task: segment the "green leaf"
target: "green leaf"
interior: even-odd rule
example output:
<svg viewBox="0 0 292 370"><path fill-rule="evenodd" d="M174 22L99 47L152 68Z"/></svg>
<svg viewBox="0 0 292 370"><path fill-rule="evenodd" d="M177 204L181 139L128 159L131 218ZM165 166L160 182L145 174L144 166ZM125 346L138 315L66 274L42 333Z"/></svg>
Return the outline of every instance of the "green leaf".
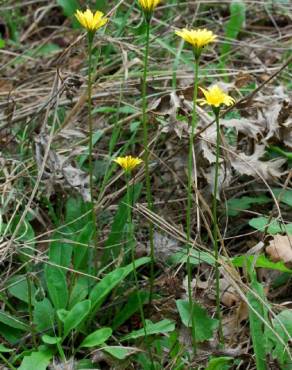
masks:
<svg viewBox="0 0 292 370"><path fill-rule="evenodd" d="M254 269L250 263L248 267L249 271L249 274L252 280L251 287L255 293L249 292L247 294L248 303L249 311L249 319L250 329L254 352L255 353L256 365L257 370L266 370L267 359L266 356L266 346L267 338L265 337L264 326L263 322L260 318L268 320L268 314L267 309L261 301L262 299L265 303L266 301L264 292L263 287L260 283L256 281L256 275ZM259 296L259 298L256 297Z"/></svg>
<svg viewBox="0 0 292 370"><path fill-rule="evenodd" d="M146 320L146 336L158 334L163 334L174 331L175 329L175 322L171 320L167 319L165 319L155 323L149 320ZM137 330L130 333L122 338L121 341L130 340L145 336L145 332L144 328Z"/></svg>
<svg viewBox="0 0 292 370"><path fill-rule="evenodd" d="M280 202L284 203L291 207L292 207L292 190L290 190L279 188L273 188L272 190L274 194L277 198L280 196Z"/></svg>
<svg viewBox="0 0 292 370"><path fill-rule="evenodd" d="M102 328L95 331L87 336L83 341L80 346L81 347L94 347L99 346L105 342L112 334L112 329L107 327L106 328Z"/></svg>
<svg viewBox="0 0 292 370"><path fill-rule="evenodd" d="M36 48L34 53L33 54L34 57L40 57L44 56L44 57L49 55L60 51L61 50L60 46L54 43L47 43L44 45L42 45Z"/></svg>
<svg viewBox="0 0 292 370"><path fill-rule="evenodd" d="M190 263L196 266L204 262L210 265L214 265L215 262L214 257L211 253L192 249L191 251L190 258ZM176 264L186 263L187 261L187 253L186 249L184 249L170 256L169 260L169 263Z"/></svg>
<svg viewBox="0 0 292 370"><path fill-rule="evenodd" d="M1 37L0 40L0 49L5 47L5 42Z"/></svg>
<svg viewBox="0 0 292 370"><path fill-rule="evenodd" d="M265 255L253 256L247 256L241 255L243 256L234 257L232 260L233 265L237 267L245 267L248 260L253 265L258 268L263 268L281 271L281 272L292 273L292 269L287 268L283 262L273 262L268 259Z"/></svg>
<svg viewBox="0 0 292 370"><path fill-rule="evenodd" d="M76 370L87 370L92 369L96 370L96 366L91 360L87 359L82 359L77 362Z"/></svg>
<svg viewBox="0 0 292 370"><path fill-rule="evenodd" d="M49 294L55 308L58 309L67 307L68 297L68 291L65 272L59 268L47 265L45 267L45 278Z"/></svg>
<svg viewBox="0 0 292 370"><path fill-rule="evenodd" d="M12 328L14 327L8 326L0 322L0 329L1 337L2 337L8 342L12 345L17 345L23 336L23 331L16 329Z"/></svg>
<svg viewBox="0 0 292 370"><path fill-rule="evenodd" d="M236 216L243 210L250 209L253 204L265 204L271 202L271 199L263 195L252 198L254 197L249 197L245 196L240 198L236 198L228 200L227 203L228 215L231 216Z"/></svg>
<svg viewBox="0 0 292 370"><path fill-rule="evenodd" d="M224 61L229 57L227 55L230 51L232 46L231 41L236 39L239 33L243 27L245 22L246 14L246 8L244 0L232 0L230 7L230 17L225 27L225 38L228 40L221 45L220 50L222 57Z"/></svg>
<svg viewBox="0 0 292 370"><path fill-rule="evenodd" d="M233 361L233 358L225 356L221 357L219 357L210 359L210 360L206 369L204 370L228 370L231 366L230 362Z"/></svg>
<svg viewBox="0 0 292 370"><path fill-rule="evenodd" d="M61 342L62 340L62 338L60 337L55 337L47 335L43 335L42 337L42 341L46 344L53 345Z"/></svg>
<svg viewBox="0 0 292 370"><path fill-rule="evenodd" d="M73 230L79 232L83 229L85 225L92 221L90 217L90 203L86 202L86 204L83 200L81 196L77 196L79 197L74 197L69 198L66 204L66 212L65 223L69 225L66 227L68 227Z"/></svg>
<svg viewBox="0 0 292 370"><path fill-rule="evenodd" d="M292 224L283 224L278 221L277 220L272 218L270 221L268 217L261 216L261 217L254 218L249 221L249 225L258 230L263 232L268 224L267 232L272 235L280 233L286 233L290 235L292 235Z"/></svg>
<svg viewBox="0 0 292 370"><path fill-rule="evenodd" d="M27 279L26 275L15 275L9 279L7 284L8 286L8 290L11 295L26 303L30 302L29 301L28 294L28 288ZM35 296L36 290L35 286L31 283L31 302L33 306L35 303Z"/></svg>
<svg viewBox="0 0 292 370"><path fill-rule="evenodd" d="M74 15L76 11L80 8L79 4L77 0L57 0L57 4L62 7L63 11L66 16L71 18L73 23L74 27L80 27L79 22L75 19Z"/></svg>
<svg viewBox="0 0 292 370"><path fill-rule="evenodd" d="M17 241L19 242L23 242L24 246L25 247L22 247L20 252L23 252L29 255L33 255L34 254L35 242L35 235L34 230L29 222L25 219L22 223L17 232L16 237ZM14 217L10 225L10 231L12 234L18 225L20 220L20 216L15 216L17 217ZM22 259L26 260L30 257L23 255L21 255Z"/></svg>
<svg viewBox="0 0 292 370"><path fill-rule="evenodd" d="M46 298L42 299L44 300L35 303L33 314L33 322L36 327L36 329L40 332L54 327L55 312L52 306L50 301Z"/></svg>
<svg viewBox="0 0 292 370"><path fill-rule="evenodd" d="M76 280L72 290L71 293L69 301L69 308L71 308L77 303L83 300L87 297L88 293L88 278L84 276L78 276Z"/></svg>
<svg viewBox="0 0 292 370"><path fill-rule="evenodd" d="M78 0L57 0L57 4L62 7L65 15L69 17L70 17L79 9L79 5L77 1Z"/></svg>
<svg viewBox="0 0 292 370"><path fill-rule="evenodd" d="M107 274L101 281L97 283L95 287L92 289L89 297L92 302L93 312L96 312L102 304L110 292L128 276L133 270L133 265L132 263L124 267L121 267ZM135 266L137 268L151 261L149 257L144 257L135 261Z"/></svg>
<svg viewBox="0 0 292 370"><path fill-rule="evenodd" d="M93 225L92 221L89 221L84 227L74 240L76 240L76 244L74 245L73 254L73 263L74 269L81 271L86 271L88 267L88 246L91 240L93 233Z"/></svg>
<svg viewBox="0 0 292 370"><path fill-rule="evenodd" d="M29 356L25 356L19 368L17 369L22 370L46 370L48 365L49 365L51 360L53 356L53 354L51 350L47 349L48 350L44 350L36 352L32 352Z"/></svg>
<svg viewBox="0 0 292 370"><path fill-rule="evenodd" d="M195 329L196 333L196 341L201 342L212 338L214 330L218 327L218 320L209 317L207 311L199 305L193 302L193 312L194 320L196 327ZM189 306L189 302L185 300L176 300L176 304L183 324L187 327L192 327L192 321L190 317Z"/></svg>
<svg viewBox="0 0 292 370"><path fill-rule="evenodd" d="M8 348L2 344L0 344L0 353L6 353L15 351L14 349L10 349Z"/></svg>
<svg viewBox="0 0 292 370"><path fill-rule="evenodd" d="M134 313L138 311L140 306L139 302L139 298L142 304L143 304L148 301L149 297L149 292L143 291L138 291L140 292L135 291L127 298L127 302L125 306L120 310L119 310L114 318L112 325L112 327L114 330L120 326L131 317Z"/></svg>
<svg viewBox="0 0 292 370"><path fill-rule="evenodd" d="M100 140L104 133L104 131L102 130L96 130L93 134L92 142L94 146L99 140ZM86 161L89 155L89 152L87 148L83 153L85 154L83 154L78 157L78 163L81 168Z"/></svg>
<svg viewBox="0 0 292 370"><path fill-rule="evenodd" d="M69 243L64 240L64 233L68 233L69 236L70 230L71 229L67 228L66 229L62 229L62 233L58 232L55 232L52 236L52 240L53 240L50 244L49 255L49 259L51 263L54 263L58 265L63 266L68 268L69 267L71 263L72 247L72 243Z"/></svg>
<svg viewBox="0 0 292 370"><path fill-rule="evenodd" d="M127 222L127 211L128 207L127 202L127 194L121 200L117 211L115 215L113 223L111 229L111 231L105 245L104 263L108 261L108 259L116 258L120 252L120 244L124 236L125 229ZM137 184L130 188L130 203L135 204L141 192L142 188L142 184Z"/></svg>
<svg viewBox="0 0 292 370"><path fill-rule="evenodd" d="M10 327L20 330L25 331L29 330L29 326L25 323L19 319L15 317L4 311L0 311L0 322Z"/></svg>
<svg viewBox="0 0 292 370"><path fill-rule="evenodd" d="M77 303L68 313L64 321L64 337L66 337L69 333L71 331L76 328L79 324L83 322L88 315L90 311L91 307L91 301L89 300L84 300L84 301Z"/></svg>
<svg viewBox="0 0 292 370"><path fill-rule="evenodd" d="M284 343L280 342L278 338L274 334L272 331L268 330L269 344L269 351L272 351L272 357L278 360L281 365L281 369L291 369L285 366L286 364L291 363L291 359L288 352L289 350L289 341L291 341L292 333L292 309L286 309L279 313L272 321L274 329L282 339Z"/></svg>
<svg viewBox="0 0 292 370"><path fill-rule="evenodd" d="M117 359L122 360L123 360L134 352L136 352L135 349L134 349L130 347L112 346L108 346L101 349L105 352L106 352Z"/></svg>
<svg viewBox="0 0 292 370"><path fill-rule="evenodd" d="M94 109L93 108L92 114L101 113L111 113L128 114L132 114L137 112L137 108L136 108L132 106L126 105L121 107L105 106L98 107Z"/></svg>
<svg viewBox="0 0 292 370"><path fill-rule="evenodd" d="M69 312L69 311L64 309L60 309L58 310L57 311L57 315L60 321L64 323L65 320Z"/></svg>

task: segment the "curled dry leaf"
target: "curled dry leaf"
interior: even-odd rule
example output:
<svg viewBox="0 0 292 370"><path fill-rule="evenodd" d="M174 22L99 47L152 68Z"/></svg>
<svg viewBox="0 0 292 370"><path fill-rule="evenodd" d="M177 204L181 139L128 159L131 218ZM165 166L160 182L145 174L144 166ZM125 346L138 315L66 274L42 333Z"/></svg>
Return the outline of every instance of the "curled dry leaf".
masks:
<svg viewBox="0 0 292 370"><path fill-rule="evenodd" d="M264 162L260 158L264 156L265 150L265 145L256 145L254 153L250 156L243 153L239 153L238 156L234 157L232 161L232 165L234 169L243 175L247 175L255 177L262 176L264 179L269 180L282 176L284 172L281 168L286 161L286 159L281 159L281 158Z"/></svg>
<svg viewBox="0 0 292 370"><path fill-rule="evenodd" d="M226 167L222 163L219 168L218 185L218 191L216 195L217 199L220 200L220 196L221 190L229 186L233 178L233 175L230 167ZM210 190L213 195L214 193L215 183L215 166L213 166L210 171L211 172L205 173L204 174L204 175L210 187Z"/></svg>
<svg viewBox="0 0 292 370"><path fill-rule="evenodd" d="M74 166L74 161L70 162L72 157L83 152L83 148L77 148L71 152L68 158L58 153L52 149L50 149L44 172L44 178L46 178L45 185L46 186L48 195L54 191L54 187L57 183L66 188L73 188L80 193L85 202L90 200L89 182L89 178L88 174L79 168ZM48 137L45 133L35 139L36 147L36 160L39 168L41 168L46 146L48 145Z"/></svg>
<svg viewBox="0 0 292 370"><path fill-rule="evenodd" d="M228 307L230 307L234 306L240 302L240 298L236 292L235 288L231 285L227 278L223 277L225 278L220 279L220 287L221 295L220 299L221 303Z"/></svg>
<svg viewBox="0 0 292 370"><path fill-rule="evenodd" d="M176 240L164 234L162 234L158 232L154 232L154 242L155 254L158 260L165 261L170 255L175 253L181 251L181 247L180 243ZM147 250L150 254L150 243L151 242L147 243Z"/></svg>
<svg viewBox="0 0 292 370"><path fill-rule="evenodd" d="M292 268L292 236L276 234L270 242L269 246L266 248L266 252L272 261L277 262L281 261L285 263L285 264L288 268Z"/></svg>
<svg viewBox="0 0 292 370"><path fill-rule="evenodd" d="M209 127L204 131L201 133L202 140L199 141L197 145L197 150L202 153L203 157L208 160L209 163L211 164L216 162L215 148L216 136L216 127L217 126L213 125Z"/></svg>
<svg viewBox="0 0 292 370"><path fill-rule="evenodd" d="M236 306L241 300L235 289L231 284L228 279L228 277L222 277L220 280L220 293L221 291L220 299L221 303L228 307ZM194 278L191 283L192 290L199 289L204 290L210 300L214 301L216 296L215 295L215 280L213 281L207 280L209 281L204 281ZM188 297L188 290L187 275L183 281L183 288L185 291L185 297Z"/></svg>
<svg viewBox="0 0 292 370"><path fill-rule="evenodd" d="M162 132L166 133L174 131L181 140L183 133L188 133L188 123L185 121L179 120L177 114L178 110L182 108L182 104L181 100L177 95L175 90L168 95L162 98L160 104L158 108L159 110L158 114L168 116L167 124L163 125Z"/></svg>
<svg viewBox="0 0 292 370"><path fill-rule="evenodd" d="M263 136L262 131L262 127L258 124L256 120L252 119L241 118L239 119L233 118L235 119L221 119L220 124L225 127L227 128L231 128L235 129L237 133L239 132L251 138L258 139L258 137L262 137Z"/></svg>

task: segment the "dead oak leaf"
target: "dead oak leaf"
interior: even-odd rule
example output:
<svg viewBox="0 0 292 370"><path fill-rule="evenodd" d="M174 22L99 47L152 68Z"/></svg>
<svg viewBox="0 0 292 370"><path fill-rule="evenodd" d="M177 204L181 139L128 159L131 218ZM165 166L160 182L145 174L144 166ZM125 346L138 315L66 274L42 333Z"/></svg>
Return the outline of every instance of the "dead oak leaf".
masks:
<svg viewBox="0 0 292 370"><path fill-rule="evenodd" d="M258 125L257 121L253 119L239 118L241 119L232 118L234 119L222 119L220 123L223 126L227 128L234 128L238 134L238 132L239 132L249 137L253 138L257 140L258 138L263 136L262 132L262 129L260 125Z"/></svg>
<svg viewBox="0 0 292 370"><path fill-rule="evenodd" d="M286 161L287 160L281 158L268 161L263 161L259 159L263 157L265 150L265 145L256 145L255 150L253 154L249 156L244 153L239 153L232 161L232 167L238 172L243 175L247 175L255 177L261 176L267 180L279 177L284 173L281 168Z"/></svg>
<svg viewBox="0 0 292 370"><path fill-rule="evenodd" d="M292 236L276 234L270 242L269 246L266 248L266 252L271 260L274 262L277 262L282 261L288 268L292 268Z"/></svg>

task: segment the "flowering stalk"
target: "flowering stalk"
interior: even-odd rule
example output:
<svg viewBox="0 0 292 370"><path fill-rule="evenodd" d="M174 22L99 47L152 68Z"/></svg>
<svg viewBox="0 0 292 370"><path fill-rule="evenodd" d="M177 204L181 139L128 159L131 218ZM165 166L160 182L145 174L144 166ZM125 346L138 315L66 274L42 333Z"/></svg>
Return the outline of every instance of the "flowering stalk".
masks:
<svg viewBox="0 0 292 370"><path fill-rule="evenodd" d="M148 133L147 110L147 80L148 68L149 50L150 32L151 20L153 12L160 0L138 0L143 12L145 20L146 26L146 41L144 55L143 77L142 84L142 115L143 135L144 157L145 170L146 190L146 196L148 208L151 210L153 209L153 202L152 198L150 177L149 166L149 152ZM149 281L150 283L149 304L151 304L153 292L154 278L154 271L155 259L154 244L153 225L151 221L149 223L149 232L150 254L151 261L150 266L150 276Z"/></svg>
<svg viewBox="0 0 292 370"><path fill-rule="evenodd" d="M125 172L126 177L127 197L127 226L128 224L127 231L127 240L130 245L131 249L131 257L132 261L134 278L137 292L138 303L144 332L145 337L145 339L147 335L145 317L143 307L140 294L138 278L135 262L135 248L133 231L132 220L132 216L131 207L132 207L130 199L130 174L129 172Z"/></svg>
<svg viewBox="0 0 292 370"><path fill-rule="evenodd" d="M198 79L199 62L199 58L195 58L194 69L194 81L193 104L193 108L191 126L191 134L189 138L188 168L188 177L187 200L187 218L186 216L187 229L187 278L189 305L189 309L191 322L192 334L194 353L196 352L196 333L195 322L193 312L193 308L192 287L191 283L192 279L192 270L190 258L191 248L191 221L192 199L192 181L193 159L193 144L195 135L195 131L197 122L196 107L197 101Z"/></svg>
<svg viewBox="0 0 292 370"><path fill-rule="evenodd" d="M217 36L212 33L214 32L203 29L198 29L192 30L184 29L180 31L176 31L177 35L187 42L192 45L194 56L194 82L193 103L193 107L191 125L191 133L189 139L188 168L187 206L186 224L187 232L187 260L186 264L187 272L188 294L189 304L190 321L192 334L193 348L195 355L197 346L196 337L195 319L193 313L193 305L192 288L191 284L192 280L192 271L190 257L192 247L191 242L191 222L192 200L192 183L193 161L193 145L195 137L195 133L197 122L196 106L197 102L198 80L199 63L201 54L204 46L208 45L211 42L215 41Z"/></svg>
<svg viewBox="0 0 292 370"><path fill-rule="evenodd" d="M135 249L134 232L132 222L132 213L131 209L132 207L130 197L130 185L131 173L135 168L137 166L142 163L142 159L129 156L119 157L114 160L114 161L121 166L124 171L125 176L126 180L127 196L127 241L130 245L131 251L131 257L132 261L134 278L137 292L138 303L144 332L145 343L147 347L149 356L153 365L152 353L150 347L147 342L147 332L146 323L139 287L138 276L135 263Z"/></svg>
<svg viewBox="0 0 292 370"><path fill-rule="evenodd" d="M216 124L216 157L215 170L214 189L212 211L213 230L212 232L214 251L215 264L216 294L216 316L219 321L219 340L222 346L224 343L221 314L220 305L220 278L219 263L218 228L217 205L218 182L219 172L220 143L220 126L219 121L220 109L223 104L229 106L234 104L234 99L229 96L222 91L216 84L208 90L200 88L206 98L200 100L203 105L206 104L211 106L215 116Z"/></svg>
<svg viewBox="0 0 292 370"><path fill-rule="evenodd" d="M90 9L83 12L79 10L76 11L75 16L80 24L85 28L87 32L88 44L88 79L87 90L88 118L89 140L88 148L89 154L89 178L90 194L91 210L93 226L93 241L97 243L96 215L94 209L94 197L93 170L93 136L92 113L92 49L94 36L96 31L107 23L108 19L104 17L103 13L97 10L94 14ZM96 250L93 252L96 253ZM93 259L96 261L96 258Z"/></svg>
<svg viewBox="0 0 292 370"><path fill-rule="evenodd" d="M218 234L218 228L217 205L217 197L218 187L219 167L220 145L220 136L219 113L219 109L213 109L215 114L216 122L216 156L215 171L214 188L214 192L212 208L213 228L214 257L215 259L215 277L216 281L215 285L216 291L216 317L219 321L219 340L222 345L224 344L224 340L223 333L221 313L220 306L220 275L218 257L219 257Z"/></svg>
<svg viewBox="0 0 292 370"><path fill-rule="evenodd" d="M88 32L88 83L87 87L88 103L88 117L89 139L88 149L89 151L89 179L90 195L91 205L92 219L94 232L93 239L96 240L96 217L94 209L93 181L93 157L92 159L93 151L93 136L92 113L92 52L93 36L92 32Z"/></svg>

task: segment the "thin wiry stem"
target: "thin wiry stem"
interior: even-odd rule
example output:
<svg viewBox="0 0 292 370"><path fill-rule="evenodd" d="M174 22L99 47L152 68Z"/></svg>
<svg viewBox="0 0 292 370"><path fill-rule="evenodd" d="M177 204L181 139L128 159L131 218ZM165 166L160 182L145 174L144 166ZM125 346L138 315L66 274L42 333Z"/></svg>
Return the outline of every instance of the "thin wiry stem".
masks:
<svg viewBox="0 0 292 370"><path fill-rule="evenodd" d="M218 183L219 167L220 145L220 133L219 116L219 112L216 113L216 157L215 170L214 189L212 210L213 224L213 239L214 247L215 267L216 289L216 316L219 321L219 340L222 346L224 343L223 332L221 316L220 303L220 275L218 258L219 254L218 241L218 230L217 207L217 201Z"/></svg>
<svg viewBox="0 0 292 370"><path fill-rule="evenodd" d="M188 288L189 304L189 308L192 330L192 337L193 343L194 353L196 353L196 335L195 322L193 312L192 286L191 287L192 276L190 256L191 248L190 242L191 238L191 221L192 199L192 182L193 160L193 146L195 135L195 131L197 122L196 105L197 99L198 81L198 77L199 61L196 57L194 68L194 81L193 104L193 109L191 125L191 134L189 138L189 144L188 167L188 186L187 190L188 195L187 200L187 215L186 219L187 225L187 274Z"/></svg>
<svg viewBox="0 0 292 370"><path fill-rule="evenodd" d="M126 173L127 198L127 241L130 245L131 251L131 257L132 261L134 278L136 287L139 309L143 326L144 334L144 338L146 346L147 347L149 356L153 366L153 360L151 350L147 340L147 332L146 323L143 306L140 294L138 278L135 262L135 249L134 234L132 221L132 217L131 206L132 208L130 197L130 187L129 185L130 181L130 177L129 173Z"/></svg>
<svg viewBox="0 0 292 370"><path fill-rule="evenodd" d="M87 91L88 97L88 117L89 139L89 179L90 193L91 211L93 227L93 243L97 243L96 215L94 208L94 195L93 172L93 135L92 112L92 53L93 35L89 33L88 36L88 87ZM95 266L97 262L96 257L97 259L95 247L93 253L94 257L93 259Z"/></svg>
<svg viewBox="0 0 292 370"><path fill-rule="evenodd" d="M16 367L13 366L0 352L0 358L3 362L4 363L11 369L14 370L16 370Z"/></svg>
<svg viewBox="0 0 292 370"><path fill-rule="evenodd" d="M148 64L149 52L150 30L150 20L146 20L146 41L144 57L144 66L142 88L142 112L143 134L144 156L145 171L146 185L146 196L148 208L152 211L153 209L153 203L152 199L150 178L149 165L149 152L148 133L147 110L147 82ZM150 253L151 260L150 267L150 285L149 304L151 304L153 292L154 278L154 270L155 258L154 247L153 226L152 222L149 222L149 231Z"/></svg>
<svg viewBox="0 0 292 370"><path fill-rule="evenodd" d="M28 297L28 303L29 319L29 323L30 325L32 338L35 349L37 350L38 346L37 345L36 335L33 322L33 318L32 301L32 291L31 286L30 275L28 274L26 278L27 279Z"/></svg>

